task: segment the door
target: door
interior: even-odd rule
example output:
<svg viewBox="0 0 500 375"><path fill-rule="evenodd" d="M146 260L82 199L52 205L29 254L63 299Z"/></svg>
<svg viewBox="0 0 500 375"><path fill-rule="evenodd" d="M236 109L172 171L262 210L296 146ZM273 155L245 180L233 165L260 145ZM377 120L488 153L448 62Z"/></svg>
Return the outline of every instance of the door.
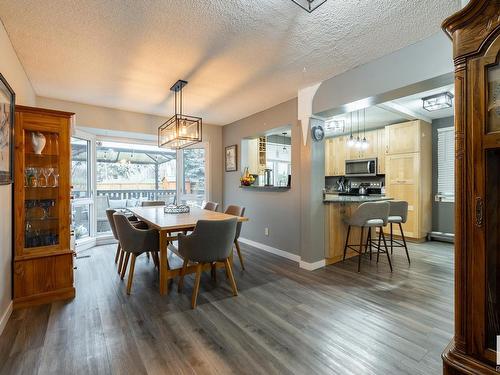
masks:
<svg viewBox="0 0 500 375"><path fill-rule="evenodd" d="M404 123L386 126L385 129L388 155L415 152L419 151L420 130L419 121L411 121Z"/></svg>

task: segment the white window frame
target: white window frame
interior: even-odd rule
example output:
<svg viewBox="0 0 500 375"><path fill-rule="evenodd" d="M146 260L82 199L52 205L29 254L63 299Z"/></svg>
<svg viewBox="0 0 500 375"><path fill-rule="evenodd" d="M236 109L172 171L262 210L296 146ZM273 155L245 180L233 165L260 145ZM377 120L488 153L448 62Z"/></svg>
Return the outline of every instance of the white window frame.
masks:
<svg viewBox="0 0 500 375"><path fill-rule="evenodd" d="M440 155L440 137L448 133L452 133L451 142L453 146L452 152L449 150L441 150L444 152L450 157L453 163L453 168L448 168L446 172L452 175L451 181L454 181L453 177L454 175L454 159L455 155L454 150L454 127L438 128L437 130L438 134L437 145L437 167L438 171L437 176L437 193L434 199L439 202L446 202L453 203L455 200L454 193L454 189L450 192L446 192L440 191L440 170L443 166L442 167L443 162Z"/></svg>

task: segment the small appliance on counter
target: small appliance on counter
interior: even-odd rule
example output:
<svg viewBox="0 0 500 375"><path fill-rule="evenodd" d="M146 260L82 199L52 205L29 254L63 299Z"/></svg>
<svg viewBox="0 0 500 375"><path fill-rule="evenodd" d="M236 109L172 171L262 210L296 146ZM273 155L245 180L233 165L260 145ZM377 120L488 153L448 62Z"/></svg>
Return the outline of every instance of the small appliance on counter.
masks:
<svg viewBox="0 0 500 375"><path fill-rule="evenodd" d="M266 168L264 171L264 176L265 186L273 186L273 180L272 169L270 169Z"/></svg>

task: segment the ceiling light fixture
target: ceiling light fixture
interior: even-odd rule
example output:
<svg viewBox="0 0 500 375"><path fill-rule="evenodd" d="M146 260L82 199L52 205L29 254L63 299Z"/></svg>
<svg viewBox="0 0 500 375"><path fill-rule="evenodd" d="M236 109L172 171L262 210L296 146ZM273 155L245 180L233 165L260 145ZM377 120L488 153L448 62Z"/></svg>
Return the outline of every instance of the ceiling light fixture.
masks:
<svg viewBox="0 0 500 375"><path fill-rule="evenodd" d="M449 108L453 107L453 95L449 92L441 93L422 98L423 108L430 112L442 109Z"/></svg>
<svg viewBox="0 0 500 375"><path fill-rule="evenodd" d="M350 135L347 142L347 146L349 147L353 147L355 143L354 140L352 131L353 129L353 116L351 111L350 116Z"/></svg>
<svg viewBox="0 0 500 375"><path fill-rule="evenodd" d="M286 139L287 133L285 132L282 133L283 137L283 149L282 149L285 154L286 152L287 154L288 150L286 146Z"/></svg>
<svg viewBox="0 0 500 375"><path fill-rule="evenodd" d="M328 0L292 0L292 1L303 9L310 13L312 12L327 1Z"/></svg>
<svg viewBox="0 0 500 375"><path fill-rule="evenodd" d="M202 118L193 116L186 115L182 113L183 107L183 102L182 91L188 82L183 80L179 80L169 89L174 92L174 112L175 114L158 128L158 146L163 148L176 149L181 149L200 142L202 141Z"/></svg>

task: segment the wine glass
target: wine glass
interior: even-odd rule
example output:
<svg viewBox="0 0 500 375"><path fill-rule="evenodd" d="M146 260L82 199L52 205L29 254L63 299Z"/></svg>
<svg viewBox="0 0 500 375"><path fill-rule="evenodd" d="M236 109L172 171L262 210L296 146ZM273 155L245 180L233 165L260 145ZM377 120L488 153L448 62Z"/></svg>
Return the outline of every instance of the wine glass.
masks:
<svg viewBox="0 0 500 375"><path fill-rule="evenodd" d="M49 168L42 168L41 171L44 177L44 183L43 187L49 187L49 182L50 172Z"/></svg>
<svg viewBox="0 0 500 375"><path fill-rule="evenodd" d="M41 186L40 175L40 169L38 168L32 168L32 172L33 178L32 183L32 187L37 187Z"/></svg>
<svg viewBox="0 0 500 375"><path fill-rule="evenodd" d="M53 172L52 173L54 179L53 186L53 187L57 187L59 184L59 173L58 169L54 168Z"/></svg>
<svg viewBox="0 0 500 375"><path fill-rule="evenodd" d="M51 186L50 183L49 185L50 176L52 175L54 180L54 172L55 168L51 167L47 168L49 175L48 173L47 186L50 186L54 187L54 181Z"/></svg>

